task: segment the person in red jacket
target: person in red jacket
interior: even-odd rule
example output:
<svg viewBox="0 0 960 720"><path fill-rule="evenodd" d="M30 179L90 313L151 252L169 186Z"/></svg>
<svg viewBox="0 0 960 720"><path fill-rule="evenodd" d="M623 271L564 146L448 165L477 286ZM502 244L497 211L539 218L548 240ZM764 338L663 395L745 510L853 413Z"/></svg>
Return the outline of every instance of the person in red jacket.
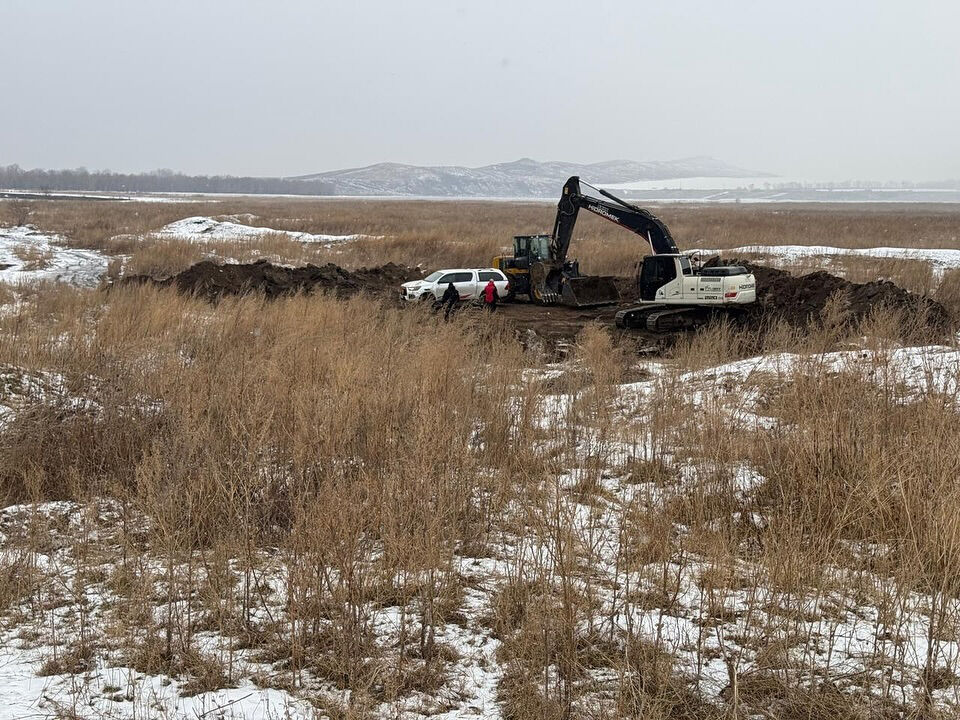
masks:
<svg viewBox="0 0 960 720"><path fill-rule="evenodd" d="M493 280L490 280L484 288L481 295L484 305L492 312L495 310L499 297L496 286Z"/></svg>

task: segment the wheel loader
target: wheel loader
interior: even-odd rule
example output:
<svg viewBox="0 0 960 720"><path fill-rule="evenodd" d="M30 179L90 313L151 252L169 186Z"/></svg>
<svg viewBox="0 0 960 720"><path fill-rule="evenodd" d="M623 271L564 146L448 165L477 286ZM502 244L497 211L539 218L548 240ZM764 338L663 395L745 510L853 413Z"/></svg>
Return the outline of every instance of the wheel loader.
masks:
<svg viewBox="0 0 960 720"><path fill-rule="evenodd" d="M493 260L493 266L505 273L510 281L510 298L524 294L533 302L541 304L560 304L576 307L585 307L618 303L619 295L611 277L580 275L578 260L568 260L551 235L516 235L513 239L513 256L496 256Z"/></svg>
<svg viewBox="0 0 960 720"><path fill-rule="evenodd" d="M638 304L616 312L616 325L622 328L639 328L660 332L695 326L703 322L716 312L740 308L756 301L755 277L740 265L695 269L689 255L680 252L665 224L650 212L626 202L607 191L582 182L575 175L564 184L552 235L515 236L512 256L495 256L493 265L507 274L511 284L511 294L526 294L534 302L582 307L619 303L620 296L612 277L580 276L578 261L567 261L567 254L580 208L585 209L643 237L652 252L637 266ZM602 197L583 194L581 185L588 187Z"/></svg>

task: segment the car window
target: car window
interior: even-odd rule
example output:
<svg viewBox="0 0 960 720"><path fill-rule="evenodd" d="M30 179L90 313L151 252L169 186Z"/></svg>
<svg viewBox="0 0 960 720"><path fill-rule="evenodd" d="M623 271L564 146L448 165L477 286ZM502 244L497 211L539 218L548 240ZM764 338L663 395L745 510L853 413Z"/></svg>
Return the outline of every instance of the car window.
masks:
<svg viewBox="0 0 960 720"><path fill-rule="evenodd" d="M441 277L437 280L437 284L446 284L452 282L459 282L456 278L458 274L456 273L447 273Z"/></svg>
<svg viewBox="0 0 960 720"><path fill-rule="evenodd" d="M459 272L457 273L453 273L452 276L453 277L452 282L457 283L465 282L469 282L473 280L473 272Z"/></svg>
<svg viewBox="0 0 960 720"><path fill-rule="evenodd" d="M442 274L441 271L435 271L427 276L425 279L425 282L433 282L440 278Z"/></svg>
<svg viewBox="0 0 960 720"><path fill-rule="evenodd" d="M480 281L485 282L492 280L497 282L506 280L505 279L502 274L496 271L481 271L479 274Z"/></svg>

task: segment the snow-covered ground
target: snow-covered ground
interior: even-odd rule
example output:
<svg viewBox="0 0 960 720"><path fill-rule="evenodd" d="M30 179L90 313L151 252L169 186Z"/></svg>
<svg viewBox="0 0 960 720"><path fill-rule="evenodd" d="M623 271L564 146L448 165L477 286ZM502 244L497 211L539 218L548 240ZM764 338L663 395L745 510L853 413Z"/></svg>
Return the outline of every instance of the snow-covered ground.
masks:
<svg viewBox="0 0 960 720"><path fill-rule="evenodd" d="M769 426L773 421L757 411L764 398L762 386L769 385L776 387L789 382L795 375L812 373L832 375L844 373L878 384L886 390L895 392L905 401L916 400L925 395L937 394L952 399L960 411L960 349L954 346L933 345L844 350L817 354L777 353L762 355L678 374L669 362L657 360L644 361L641 368L648 379L619 385L616 402L627 417L633 416L651 401L666 380L676 384L690 407L706 412L719 407L730 419L735 427L752 429ZM543 397L541 426L545 428L564 422L575 399L564 393ZM632 448L633 452L649 460L649 455L644 448Z"/></svg>
<svg viewBox="0 0 960 720"><path fill-rule="evenodd" d="M570 534L560 539L578 548L577 570L566 581L591 602L580 625L585 637L638 638L666 652L685 681L711 703L720 704L734 674L745 684L769 671L770 647L789 660L780 676L797 686L820 677L839 692L912 701L927 665L950 669L960 663L960 643L931 629L932 611L956 614L956 600L938 607L928 595L897 587L890 578L868 569L825 568L832 581L825 587L784 591L753 561L737 560L737 584L713 589L703 579L725 566L689 547L660 561L627 562L624 557L646 542L641 518L664 513L696 490L716 484L718 494L735 496L739 504L736 521L762 529L763 509L754 501L766 478L743 462L721 472L679 448L659 447L656 452L679 470L677 477L662 481L610 469L596 474L597 493L575 490L592 471L572 466L537 490L554 496L545 504L570 524ZM38 516L49 537L21 557L49 583L39 610L26 601L0 619L0 720L55 717L94 718L234 718L248 720L303 720L321 716L308 701L324 698L346 703L349 694L308 673L296 689L272 681L290 675L282 661L268 663L251 648L211 629L197 629L194 647L231 667L231 686L190 694L188 675L151 674L131 668L129 638L118 633L117 613L129 600L117 594L119 506L101 499L87 506L62 501L0 509L0 556L22 553L27 524ZM554 602L562 582L553 575L556 537L527 523L534 508L518 501L503 526L489 529L483 555L457 554L452 572L461 590L454 617L436 627L436 641L452 652L442 687L433 693L412 692L369 709L374 718L498 718L503 712L499 687L510 669L500 652L510 633L495 634L490 620L496 594L510 582L548 587L542 602ZM617 386L613 397L625 420L647 428L652 399L665 385L704 412L720 407L739 429L758 429L759 397L747 390L761 378L776 388L798 374L848 372L899 391L907 401L933 392L955 398L960 387L960 349L940 346L859 348L819 354L777 353L681 372L666 362L645 362L646 379ZM366 608L379 650L392 661L402 636L417 636L417 607L386 603ZM583 424L574 458L615 456L621 469L625 460L651 461L653 447L642 435L629 444L619 437L605 440ZM286 605L283 556L265 551L260 559L260 606L253 621L282 619ZM611 667L584 667L584 695L600 717L613 715L611 698L622 678ZM76 647L81 626L97 646L92 663L73 672L50 668L50 661ZM565 427L576 418L576 398L560 394L542 398L544 426ZM151 579L157 617L164 597L161 560L148 555L141 562L157 568ZM946 712L959 706L956 685L949 683L933 692L933 702ZM78 572L79 547L93 547L102 554ZM14 374L7 385L30 390L41 381ZM555 381L571 368L557 365L541 375ZM673 527L680 547L689 528L679 524ZM557 667L547 666L541 677L554 679ZM180 613L192 599L185 596L177 600ZM858 548L867 557L878 549Z"/></svg>
<svg viewBox="0 0 960 720"><path fill-rule="evenodd" d="M66 380L61 374L47 371L37 372L14 366L0 366L0 430L7 426L21 410L42 403L46 403L74 410L95 410L97 405L88 399L75 396L68 391Z"/></svg>
<svg viewBox="0 0 960 720"><path fill-rule="evenodd" d="M705 380L728 385L732 382L746 382L756 375L767 374L786 381L801 368L805 373L814 370L823 373L849 373L876 382L885 388L903 390L908 398L915 398L922 394L933 393L956 397L960 394L960 350L954 347L936 346L897 347L881 350L848 350L812 355L785 353L759 356L720 365L705 371L685 373L681 381Z"/></svg>
<svg viewBox="0 0 960 720"><path fill-rule="evenodd" d="M305 232L290 231L254 226L230 220L220 220L209 217L195 216L170 223L154 234L159 237L172 238L200 243L213 241L247 239L258 239L270 236L281 236L297 242L318 244L330 246L363 238L368 236L358 234L342 235L313 234Z"/></svg>
<svg viewBox="0 0 960 720"><path fill-rule="evenodd" d="M83 672L59 672L57 665L69 648L79 641L80 631L99 644L106 619L108 599L113 599L106 583L77 584L78 572L70 560L68 547L80 527L96 516L93 526L85 525L90 539L109 548L116 529L116 507L106 500L86 507L70 502L60 501L37 504L11 506L0 510L0 557L12 552L7 541L23 532L31 522L54 523L48 527L49 548L32 556L23 571L37 573L59 585L59 589L48 588L56 597L45 620L51 634L29 621L0 624L0 720L24 720L28 718L124 719L131 718L241 718L245 720L306 720L317 716L308 703L282 690L256 687L247 677L229 687L193 694L185 691L182 685L163 675L143 673L123 664L119 655L98 656ZM79 612L84 614L84 623L76 621ZM109 571L110 564L98 567Z"/></svg>
<svg viewBox="0 0 960 720"><path fill-rule="evenodd" d="M919 691L928 665L949 677L960 660L960 644L956 635L935 636L930 620L936 599L897 585L889 578L866 570L872 558L886 551L877 547L856 547L851 550L865 568L826 568L833 590L800 589L786 594L773 586L761 567L742 562L735 571L743 576L743 588L727 588L715 595L704 587L703 578L713 570L712 560L689 552L680 562L673 556L660 569L673 597L644 607L622 602L620 611L609 618L613 631L634 632L645 640L653 639L674 658L676 665L706 698L716 698L729 690L732 671L745 683L764 674L768 647L777 647L788 667L803 668L853 697L863 695L910 703ZM636 594L656 596L665 589L655 574L624 572L621 553L625 519L639 507L645 515L656 515L694 495L694 488L737 497L740 508L733 520L762 531L766 521L754 499L767 480L749 465L719 469L654 440L650 412L668 396L678 396L697 416L720 412L729 419L728 428L766 435L781 422L759 414L769 393L803 375L829 376L844 373L879 385L905 403L937 395L955 403L960 387L960 349L940 345L846 350L819 354L776 353L683 372L660 360L643 364L649 378L617 387L616 400L625 423L633 419L641 430L625 444L600 437L589 429L581 432L576 456L604 451L622 462L660 460L680 470L673 483L601 473L599 493L571 510L580 525L576 535L585 546L597 548L594 566L603 575L586 586L595 602L617 608L617 589L626 585ZM561 394L543 398L544 429L576 418L576 398ZM932 691L932 702L950 716L960 707L960 692L952 681ZM951 599L944 611L949 618L960 614L960 602ZM568 485L575 487L587 471L571 470ZM899 606L895 620L884 609L894 596ZM680 524L674 530L681 539L689 530ZM783 621L792 614L803 620Z"/></svg>
<svg viewBox="0 0 960 720"><path fill-rule="evenodd" d="M247 679L235 688L225 688L197 694L183 694L182 687L165 676L140 673L130 667L99 665L79 675L61 674L39 677L36 670L49 658L50 647L31 648L11 633L3 633L0 651L0 720L14 720L68 718L99 720L126 720L133 718L164 720L171 718L215 718L223 720L312 720L318 716L309 703L282 690L257 687Z"/></svg>
<svg viewBox="0 0 960 720"><path fill-rule="evenodd" d="M54 234L42 232L30 225L0 228L0 281L15 284L46 280L58 281L85 287L95 287L108 266L109 258L98 251L66 247L64 238Z"/></svg>
<svg viewBox="0 0 960 720"><path fill-rule="evenodd" d="M736 427L757 428L770 427L776 422L758 411L765 396L765 388L790 382L795 375L812 373L831 375L843 373L874 383L908 401L935 394L951 399L960 410L960 351L956 347L936 346L892 347L874 350L855 349L818 354L779 353L757 356L679 375L677 381L684 390L692 407L708 412L720 406ZM646 367L654 379L621 386L622 396L628 406L641 404L654 393L658 380L671 371L663 363L649 362Z"/></svg>
<svg viewBox="0 0 960 720"><path fill-rule="evenodd" d="M96 194L90 194L75 192L48 192L17 190L6 190L0 189L0 197L8 199L15 199L74 200L114 201L129 202L133 201L155 203L185 203L198 202L202 200L187 199L176 197L169 197L163 194L143 193L124 195L118 195L106 193Z"/></svg>
<svg viewBox="0 0 960 720"><path fill-rule="evenodd" d="M846 248L827 246L774 245L748 245L724 250L702 249L697 251L702 255L718 254L731 257L746 254L760 254L770 258L782 265L791 265L818 259L846 256L900 260L916 260L930 263L935 271L940 272L947 269L960 268L960 249L940 249L889 247L861 248Z"/></svg>
<svg viewBox="0 0 960 720"><path fill-rule="evenodd" d="M714 177L702 176L648 180L640 180L609 184L601 183L597 185L611 191L648 190L731 190L743 188L772 188L787 181L783 178L768 176L746 177Z"/></svg>
<svg viewBox="0 0 960 720"><path fill-rule="evenodd" d="M65 717L89 720L139 718L160 720L207 717L242 720L303 720L328 717L309 701L321 698L346 706L350 696L304 670L300 688L263 686L267 679L282 685L289 674L257 658L257 648L237 649L235 639L211 630L197 630L192 641L193 651L231 669L224 687L198 692L189 689L191 673L175 677L136 669L130 661L137 644L113 635L116 609L131 600L117 595L109 576L116 572L120 505L104 498L85 504L63 501L15 505L0 509L0 561L23 562L24 571L38 577L50 610L36 615L28 598L0 621L0 720ZM462 600L463 619L438 626L435 641L452 654L443 688L434 694L414 692L372 708L375 717L495 718L500 716L496 693L501 673L496 654L499 644L485 624L504 564L490 558L460 558L457 575L465 584ZM418 610L391 606L369 611L378 644L386 654L395 652L401 633L416 638ZM262 554L259 576L261 604L253 615L255 621L283 617L286 569L275 557ZM68 658L81 642L81 632L96 649L93 658L70 671ZM98 549L85 570L78 571L73 555L79 542L94 542ZM162 564L155 557L144 557L146 575L155 583L158 597L163 594ZM26 551L21 544L32 525L45 527L43 548ZM164 616L163 602L158 602L153 616ZM142 642L144 628L130 629ZM177 600L177 614L187 607Z"/></svg>

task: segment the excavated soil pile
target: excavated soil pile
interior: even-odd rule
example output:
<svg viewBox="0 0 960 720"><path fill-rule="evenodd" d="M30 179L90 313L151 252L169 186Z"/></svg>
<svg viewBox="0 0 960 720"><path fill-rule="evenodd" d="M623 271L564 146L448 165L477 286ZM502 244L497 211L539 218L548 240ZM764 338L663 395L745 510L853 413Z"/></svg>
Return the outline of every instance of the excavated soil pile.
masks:
<svg viewBox="0 0 960 720"><path fill-rule="evenodd" d="M746 267L754 274L757 284L757 303L747 316L755 321L778 318L799 327L818 323L824 309L831 297L840 292L845 300L845 317L851 324L863 318L876 308L884 307L910 318L916 318L932 330L941 331L951 327L949 314L941 304L926 297L914 294L888 281L875 281L863 284L851 282L823 271L818 271L800 276L794 276L785 271L747 262L734 262Z"/></svg>
<svg viewBox="0 0 960 720"><path fill-rule="evenodd" d="M334 292L342 298L362 291L380 294L388 292L397 294L400 283L423 277L418 270L389 263L382 266L350 271L333 264L321 266L309 265L295 268L275 265L265 261L248 264L218 264L207 260L196 264L174 276L160 281L144 274L123 278L122 283L174 286L182 292L213 300L226 295L238 295L254 292L262 293L271 298L318 290Z"/></svg>
<svg viewBox="0 0 960 720"><path fill-rule="evenodd" d="M778 269L752 263L732 261L749 269L757 277L758 301L739 314L737 324L763 332L772 320L780 319L800 328L818 325L829 299L840 291L846 299L846 319L851 325L881 305L919 320L934 334L941 334L952 326L944 306L928 298L913 294L889 282L854 283L821 271L797 277ZM126 277L121 282L175 287L180 291L214 301L223 296L256 292L272 298L313 291L330 292L342 297L365 292L399 300L398 291L401 283L423 277L419 270L393 264L350 271L333 264L290 268L263 261L250 264L219 264L205 260L170 278L159 280L143 275ZM636 279L631 277L613 278L621 294L621 305L580 308L541 306L523 302L502 304L498 312L521 332L532 331L545 339L567 341L574 338L586 325L596 323L613 326L616 310L636 304L637 296ZM670 337L632 330L621 334L637 342L670 343ZM712 259L707 265L717 264L720 260Z"/></svg>

